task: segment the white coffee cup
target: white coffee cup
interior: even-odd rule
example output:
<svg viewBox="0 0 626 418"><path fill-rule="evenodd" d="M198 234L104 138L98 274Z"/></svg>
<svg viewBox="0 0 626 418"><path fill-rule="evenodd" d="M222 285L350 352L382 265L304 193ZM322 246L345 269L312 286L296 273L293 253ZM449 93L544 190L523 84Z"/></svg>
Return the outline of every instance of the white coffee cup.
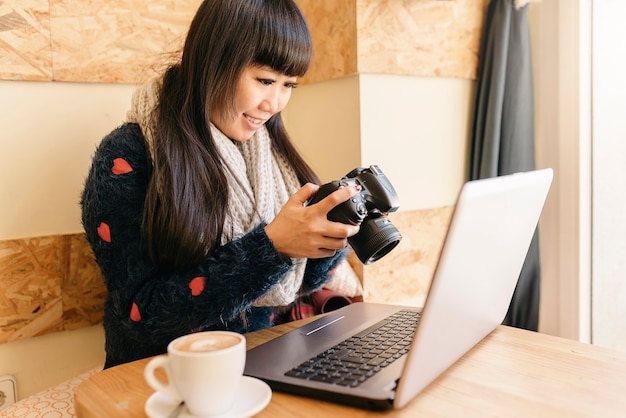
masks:
<svg viewBox="0 0 626 418"><path fill-rule="evenodd" d="M182 336L170 342L167 348L167 355L162 355L152 358L144 370L144 376L148 384L155 390L164 394L177 401L184 401L190 414L200 416L211 416L225 413L232 407L238 386L242 378L246 359L246 341L244 335L226 331L205 331ZM166 372L168 381L166 384L155 376L155 371L160 368Z"/></svg>

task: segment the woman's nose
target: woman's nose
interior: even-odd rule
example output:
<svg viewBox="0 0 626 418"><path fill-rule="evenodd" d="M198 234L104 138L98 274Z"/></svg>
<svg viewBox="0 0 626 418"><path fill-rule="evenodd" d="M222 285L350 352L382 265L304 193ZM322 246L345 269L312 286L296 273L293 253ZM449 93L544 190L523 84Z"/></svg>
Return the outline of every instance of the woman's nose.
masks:
<svg viewBox="0 0 626 418"><path fill-rule="evenodd" d="M265 97L263 102L263 106L262 110L269 112L272 114L276 113L278 109L278 102L279 102L277 89L271 89Z"/></svg>
<svg viewBox="0 0 626 418"><path fill-rule="evenodd" d="M266 111L272 114L276 114L284 108L289 98L289 92L282 92L280 88L275 88L270 90L264 99L261 110Z"/></svg>

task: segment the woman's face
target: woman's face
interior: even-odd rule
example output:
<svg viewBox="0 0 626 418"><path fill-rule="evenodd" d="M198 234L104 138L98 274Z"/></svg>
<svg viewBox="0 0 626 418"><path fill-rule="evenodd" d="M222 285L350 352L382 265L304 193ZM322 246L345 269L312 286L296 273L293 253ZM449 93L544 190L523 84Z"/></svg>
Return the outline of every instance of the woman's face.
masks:
<svg viewBox="0 0 626 418"><path fill-rule="evenodd" d="M229 138L239 141L245 141L251 138L256 131L262 127L269 118L284 109L290 98L292 91L297 85L297 77L291 77L275 71L269 67L249 66L243 72L238 81L236 92L234 114L225 117L218 112L211 112L210 119L212 123Z"/></svg>

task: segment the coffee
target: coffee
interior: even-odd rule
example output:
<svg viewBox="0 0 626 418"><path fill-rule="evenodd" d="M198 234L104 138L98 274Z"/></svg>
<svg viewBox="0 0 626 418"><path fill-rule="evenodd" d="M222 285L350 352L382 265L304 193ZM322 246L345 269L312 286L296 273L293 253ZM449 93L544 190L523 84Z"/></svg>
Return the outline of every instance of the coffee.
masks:
<svg viewBox="0 0 626 418"><path fill-rule="evenodd" d="M166 355L159 355L151 358L144 370L144 377L150 387L172 399L183 400L190 416L212 416L224 414L233 404L244 371L246 356L246 340L243 334L225 331L203 331L179 337L168 344ZM161 369L161 373L156 373L156 369Z"/></svg>
<svg viewBox="0 0 626 418"><path fill-rule="evenodd" d="M174 344L174 348L179 351L200 353L221 350L238 344L241 340L239 337L230 334L213 332L211 333L205 333L191 334L181 339Z"/></svg>

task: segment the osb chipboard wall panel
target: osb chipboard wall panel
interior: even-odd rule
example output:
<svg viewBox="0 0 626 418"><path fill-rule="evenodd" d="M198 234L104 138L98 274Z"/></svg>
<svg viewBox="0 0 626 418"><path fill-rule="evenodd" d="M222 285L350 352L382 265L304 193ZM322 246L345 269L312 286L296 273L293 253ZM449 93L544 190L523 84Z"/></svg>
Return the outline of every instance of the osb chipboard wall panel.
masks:
<svg viewBox="0 0 626 418"><path fill-rule="evenodd" d="M483 22L488 0L381 0L377 1L365 0L358 0L358 67L360 73L382 73L475 79L477 75L478 61Z"/></svg>
<svg viewBox="0 0 626 418"><path fill-rule="evenodd" d="M61 267L59 261L62 248L58 237L45 237L36 239L4 241L0 243L0 277L2 277L2 286L0 292L0 342L10 341L37 335L46 332L62 330L63 324L62 320Z"/></svg>
<svg viewBox="0 0 626 418"><path fill-rule="evenodd" d="M180 49L189 24L200 2L199 0L156 0L152 1L138 0L109 0L101 2L86 0L49 0L52 37L52 50L54 66L54 81L80 81L122 83L139 83L153 75L155 70L160 70L163 63L172 59Z"/></svg>
<svg viewBox="0 0 626 418"><path fill-rule="evenodd" d="M356 20L357 16L356 0L296 0L307 20L313 41L314 47L314 55L310 69L301 81L302 84L311 83L339 78L344 76L358 73Z"/></svg>
<svg viewBox="0 0 626 418"><path fill-rule="evenodd" d="M48 0L13 0L11 1L0 1L0 79L15 80L52 80L52 59L50 42L49 9Z"/></svg>
<svg viewBox="0 0 626 418"><path fill-rule="evenodd" d="M62 235L66 249L64 260L64 266L62 287L64 330L71 330L100 323L103 316L103 307L107 292L100 270L95 261L94 255L83 234Z"/></svg>
<svg viewBox="0 0 626 418"><path fill-rule="evenodd" d="M190 22L201 0L113 0L98 2L87 0L12 0L0 2L0 78L14 80L47 80L81 82L139 83L157 72L178 53ZM296 0L307 18L314 40L314 63L302 83L322 81L360 73L402 74L424 76L457 77L474 79L476 75L481 32L487 0Z"/></svg>
<svg viewBox="0 0 626 418"><path fill-rule="evenodd" d="M488 0L348 0L339 2L335 0L297 0L310 25L314 43L314 60L310 72L304 77L303 82L316 82L361 73L393 74L476 79L478 60L484 17Z"/></svg>
<svg viewBox="0 0 626 418"><path fill-rule="evenodd" d="M106 293L105 286L90 249L82 234L76 234L0 241L0 343L31 337L57 331L67 330L100 323L102 319L102 309Z"/></svg>
<svg viewBox="0 0 626 418"><path fill-rule="evenodd" d="M0 78L11 80L36 80L86 82L138 83L151 76L178 53L190 22L201 0L134 0L130 1L110 0L99 2L88 0L13 0L0 2Z"/></svg>

